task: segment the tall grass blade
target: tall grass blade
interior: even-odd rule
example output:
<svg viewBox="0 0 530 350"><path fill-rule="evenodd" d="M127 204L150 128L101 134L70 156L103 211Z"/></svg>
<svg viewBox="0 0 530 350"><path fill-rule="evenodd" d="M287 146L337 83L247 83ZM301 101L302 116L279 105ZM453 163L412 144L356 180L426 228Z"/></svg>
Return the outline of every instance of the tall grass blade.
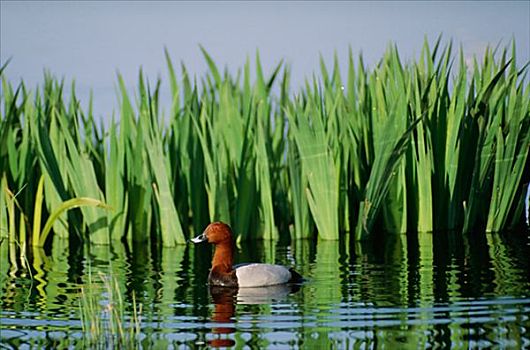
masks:
<svg viewBox="0 0 530 350"><path fill-rule="evenodd" d="M364 199L360 206L359 219L356 228L356 239L360 240L368 237L372 230L376 221L379 210L388 190L393 174L408 146L410 142L410 136L418 124L422 120L418 117L397 140L394 137L395 133L390 122L386 129L387 131L381 139L385 141L380 145L381 149L377 153L376 160L368 181Z"/></svg>
<svg viewBox="0 0 530 350"><path fill-rule="evenodd" d="M34 246L38 246L41 234L41 223L43 198L44 188L43 190L44 184L44 175L41 175L38 185L37 192L35 198L35 206L33 220L33 225L32 236L33 234L32 242Z"/></svg>
<svg viewBox="0 0 530 350"><path fill-rule="evenodd" d="M97 208L110 209L106 204L99 200L91 198L73 198L64 202L59 206L55 212L51 213L46 222L41 232L37 246L44 246L53 226L55 220L57 220L62 213L68 210L81 207L93 207Z"/></svg>
<svg viewBox="0 0 530 350"><path fill-rule="evenodd" d="M8 205L6 192L7 186L7 182L6 175L4 172L0 180L0 239L4 239L8 237L8 212L7 207Z"/></svg>
<svg viewBox="0 0 530 350"><path fill-rule="evenodd" d="M290 129L293 135L307 179L308 186L304 190L306 194L308 203L320 237L327 239L338 239L338 188L336 170L333 158L328 149L328 145L323 123L316 106L308 104L303 111L299 110L293 114L288 112Z"/></svg>

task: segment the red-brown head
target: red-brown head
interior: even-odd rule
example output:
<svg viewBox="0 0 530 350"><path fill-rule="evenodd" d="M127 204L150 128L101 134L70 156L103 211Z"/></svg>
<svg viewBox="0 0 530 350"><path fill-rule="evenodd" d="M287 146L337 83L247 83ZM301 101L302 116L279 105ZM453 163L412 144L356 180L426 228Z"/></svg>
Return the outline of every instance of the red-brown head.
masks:
<svg viewBox="0 0 530 350"><path fill-rule="evenodd" d="M216 222L209 224L202 234L190 240L194 243L198 243L206 241L215 245L215 251L212 260L212 268L210 272L209 280L216 279L221 279L237 283L231 280L235 275L232 268L233 260L233 249L232 230L227 224L220 222Z"/></svg>
<svg viewBox="0 0 530 350"><path fill-rule="evenodd" d="M232 231L229 225L222 222L215 222L210 224L209 224L202 234L190 240L194 243L199 243L204 241L208 241L208 243L216 244L225 243L232 243Z"/></svg>

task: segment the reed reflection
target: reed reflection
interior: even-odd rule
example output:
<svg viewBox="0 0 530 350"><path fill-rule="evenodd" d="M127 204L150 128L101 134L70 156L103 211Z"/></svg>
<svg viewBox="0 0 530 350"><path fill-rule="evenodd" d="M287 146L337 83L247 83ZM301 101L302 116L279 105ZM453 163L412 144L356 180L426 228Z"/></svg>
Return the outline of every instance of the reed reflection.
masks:
<svg viewBox="0 0 530 350"><path fill-rule="evenodd" d="M250 288L230 288L218 286L210 286L210 293L214 306L212 313L211 320L215 323L220 325L212 328L212 333L217 337L208 341L208 344L213 347L230 347L235 345L235 340L220 335L223 335L235 333L237 329L236 324L236 305L256 305L269 304L284 300L291 294L298 292L301 286L297 284L285 284L279 285Z"/></svg>
<svg viewBox="0 0 530 350"><path fill-rule="evenodd" d="M184 347L271 348L306 348L310 349L349 348L353 346L400 348L405 344L415 344L419 347L450 347L451 343L470 348L480 342L487 348L522 347L527 344L530 279L530 243L527 236L509 233L478 236L447 232L416 236L396 235L382 239L357 242L293 240L289 246L259 243L243 246L235 253L238 261L261 261L293 266L307 278L302 286L292 285L237 289L207 286L209 251L189 249L181 246L174 248L141 246L115 244L108 246L94 245L75 247L57 236L49 248L26 247L26 257L21 260L21 247L6 240L0 243L0 331L3 343L12 348L51 348L60 347L83 348L86 344L79 336L83 332L80 314L89 312L97 320L108 320L108 304L121 313L121 326L128 327L135 316L134 308L143 305L137 325L144 348ZM89 309L80 292L80 288L94 293L94 308ZM114 335L106 323L101 330Z"/></svg>

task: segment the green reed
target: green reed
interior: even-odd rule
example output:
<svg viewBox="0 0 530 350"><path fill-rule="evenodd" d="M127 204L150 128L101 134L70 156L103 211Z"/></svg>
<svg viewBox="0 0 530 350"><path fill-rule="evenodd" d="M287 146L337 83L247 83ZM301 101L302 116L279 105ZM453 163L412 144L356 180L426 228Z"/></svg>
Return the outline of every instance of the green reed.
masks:
<svg viewBox="0 0 530 350"><path fill-rule="evenodd" d="M100 282L93 281L90 274L88 284L81 286L79 304L80 318L83 331L83 346L87 348L98 349L119 348L136 349L140 347L142 304L137 305L134 291L132 295L132 306L131 315L128 321L125 315L126 310L122 298L122 294L116 278L100 275Z"/></svg>
<svg viewBox="0 0 530 350"><path fill-rule="evenodd" d="M197 82L181 64L180 77L166 51L166 57L172 100L171 106L159 106L160 79L153 84L140 71L136 93L132 94L118 75L119 115L107 118L108 124L97 125L90 107L84 111L76 97L73 83L69 101L63 97L64 83L46 73L43 85L30 92L22 82L15 89L2 73L0 128L0 234L44 246L48 232L63 236L73 235L100 244L115 240L156 241L167 246L184 243L187 237L200 231L211 221L221 220L230 223L240 239L274 239L288 232L299 238L318 236L324 239L337 239L340 234L351 232L357 240L377 232L419 232L443 230L496 231L525 227L524 204L529 181L530 104L527 68L516 63L514 42L510 52L487 50L481 62L468 65L461 50L454 59L452 44L442 47L439 39L432 48L426 42L417 61L403 63L395 46L390 46L378 64L370 69L350 52L346 76L342 76L336 56L331 71L321 59L320 72L294 95L290 95L290 68L281 62L267 75L263 70L257 53L252 74L250 59L235 75L219 70L211 56L201 48L210 71ZM44 230L38 229L51 218Z"/></svg>

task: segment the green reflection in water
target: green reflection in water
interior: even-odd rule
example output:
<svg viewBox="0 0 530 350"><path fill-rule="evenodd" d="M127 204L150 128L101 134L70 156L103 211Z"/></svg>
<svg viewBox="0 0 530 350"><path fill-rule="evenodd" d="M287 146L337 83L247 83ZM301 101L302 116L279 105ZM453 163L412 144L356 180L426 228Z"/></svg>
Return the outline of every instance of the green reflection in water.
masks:
<svg viewBox="0 0 530 350"><path fill-rule="evenodd" d="M146 348L176 346L200 347L221 345L293 348L352 348L356 347L421 348L433 346L463 348L481 346L519 347L530 342L525 330L530 328L530 261L529 238L493 234L480 237L451 234L424 234L416 236L396 235L386 239L359 242L295 240L289 245L273 241L248 242L239 246L235 255L236 262L268 262L292 266L307 279L299 290L261 289L258 295L249 292L211 292L206 283L211 256L211 246L164 248L141 244L74 247L56 236L50 250L29 249L30 271L21 263L19 248L6 242L0 245L0 319L2 342L14 347L31 344L35 346L83 346L79 315L79 294L81 286L102 284L99 275L115 279L123 302L125 320L131 317L133 292L138 304L142 304L141 327L142 336L141 345Z"/></svg>
<svg viewBox="0 0 530 350"><path fill-rule="evenodd" d="M339 241L326 241L320 240L316 246L316 255L314 263L312 265L312 272L311 287L303 290L310 292L304 295L304 299L301 307L306 310L306 315L315 314L316 318L315 324L310 323L308 327L304 327L303 338L303 346L312 349L323 349L329 347L330 339L328 333L328 319L334 315L334 311L341 302L342 298L341 283L341 274L339 261L340 257L339 252ZM334 280L334 284L329 282Z"/></svg>

